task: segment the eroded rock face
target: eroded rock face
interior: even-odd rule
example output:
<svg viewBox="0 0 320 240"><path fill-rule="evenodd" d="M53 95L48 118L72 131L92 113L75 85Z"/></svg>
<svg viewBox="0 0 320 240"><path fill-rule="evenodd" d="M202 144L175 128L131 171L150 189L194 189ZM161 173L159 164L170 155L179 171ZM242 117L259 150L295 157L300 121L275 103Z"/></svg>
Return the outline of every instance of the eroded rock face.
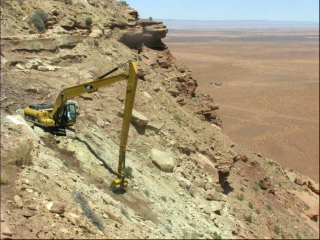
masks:
<svg viewBox="0 0 320 240"><path fill-rule="evenodd" d="M168 29L160 22L145 20L139 20L139 22L134 24L124 22L120 23L113 23L110 27L113 29L112 36L120 42L124 43L126 45L131 48L138 49L142 48L142 44L150 48L161 48L161 49L165 48L165 44L162 43L161 39L166 37L167 32L168 34ZM165 64L164 62L160 64Z"/></svg>
<svg viewBox="0 0 320 240"><path fill-rule="evenodd" d="M151 159L154 165L156 165L161 171L169 173L172 172L175 166L175 164L173 158L168 155L167 153L160 151L156 149L152 149L151 152Z"/></svg>

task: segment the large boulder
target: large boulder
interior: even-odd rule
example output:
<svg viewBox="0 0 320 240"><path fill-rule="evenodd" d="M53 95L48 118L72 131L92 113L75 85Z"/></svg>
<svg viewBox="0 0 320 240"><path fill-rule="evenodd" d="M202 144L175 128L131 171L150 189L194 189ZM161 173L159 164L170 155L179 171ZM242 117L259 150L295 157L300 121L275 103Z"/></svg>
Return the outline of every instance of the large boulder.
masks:
<svg viewBox="0 0 320 240"><path fill-rule="evenodd" d="M136 124L141 127L146 126L148 124L149 120L145 116L138 112L134 110L132 111L132 115L131 122L132 122ZM120 111L119 109L118 115L122 117L123 117L124 111L123 107Z"/></svg>
<svg viewBox="0 0 320 240"><path fill-rule="evenodd" d="M219 181L219 176L218 171L215 166L213 162L209 161L211 160L205 156L201 154L197 154L197 159L196 157L197 165L204 170L203 171L203 172L211 176L213 181L214 182L218 183Z"/></svg>
<svg viewBox="0 0 320 240"><path fill-rule="evenodd" d="M151 152L151 159L153 164L158 167L161 171L169 173L172 172L175 166L174 159L166 153L158 150L156 149L152 149Z"/></svg>

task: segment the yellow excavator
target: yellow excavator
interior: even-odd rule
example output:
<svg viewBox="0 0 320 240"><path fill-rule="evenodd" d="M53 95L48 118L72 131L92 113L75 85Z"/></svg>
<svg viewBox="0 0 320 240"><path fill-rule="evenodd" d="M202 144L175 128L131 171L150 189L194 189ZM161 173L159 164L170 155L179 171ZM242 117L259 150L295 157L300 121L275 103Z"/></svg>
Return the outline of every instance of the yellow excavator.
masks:
<svg viewBox="0 0 320 240"><path fill-rule="evenodd" d="M86 93L91 93L96 91L100 88L127 79L127 86L124 112L120 146L117 178L111 183L110 188L114 190L127 187L127 180L122 171L125 167L125 157L128 135L132 113L138 78L137 75L138 70L136 65L133 61L129 61L129 72L125 72L111 77L106 77L119 69L119 66L92 81L64 89L59 94L54 105L52 104L34 104L24 109L24 116L25 120L47 129L59 128L74 125L76 122L76 106L74 102L68 100L76 96ZM127 64L125 63L121 65Z"/></svg>

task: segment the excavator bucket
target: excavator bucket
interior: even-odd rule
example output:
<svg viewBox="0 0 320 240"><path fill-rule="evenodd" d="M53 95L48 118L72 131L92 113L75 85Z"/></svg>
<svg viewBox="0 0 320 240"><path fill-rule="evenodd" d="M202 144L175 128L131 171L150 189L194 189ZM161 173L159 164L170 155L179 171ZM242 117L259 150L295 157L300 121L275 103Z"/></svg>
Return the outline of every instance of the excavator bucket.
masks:
<svg viewBox="0 0 320 240"><path fill-rule="evenodd" d="M118 178L116 179L111 183L110 188L113 190L123 189L126 188L128 183L126 178Z"/></svg>

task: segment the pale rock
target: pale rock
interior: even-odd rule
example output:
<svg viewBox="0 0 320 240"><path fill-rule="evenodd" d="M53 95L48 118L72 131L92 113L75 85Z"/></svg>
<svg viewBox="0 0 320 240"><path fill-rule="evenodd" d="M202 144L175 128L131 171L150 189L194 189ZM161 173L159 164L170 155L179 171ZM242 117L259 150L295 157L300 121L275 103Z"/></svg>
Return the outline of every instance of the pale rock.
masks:
<svg viewBox="0 0 320 240"><path fill-rule="evenodd" d="M212 181L215 183L218 183L219 181L219 176L218 171L215 166L215 165L210 159L205 156L201 154L197 154L197 159L196 157L197 165L203 169L203 172L212 177Z"/></svg>
<svg viewBox="0 0 320 240"><path fill-rule="evenodd" d="M153 122L147 122L149 123L145 126L149 129L153 129L152 130L158 131L162 128L164 124L161 122L155 121L151 121Z"/></svg>
<svg viewBox="0 0 320 240"><path fill-rule="evenodd" d="M143 93L146 98L150 99L151 97L149 93L147 92L145 92Z"/></svg>
<svg viewBox="0 0 320 240"><path fill-rule="evenodd" d="M17 65L16 63L16 67L21 70L25 69L24 65L23 67L19 62Z"/></svg>
<svg viewBox="0 0 320 240"><path fill-rule="evenodd" d="M142 127L147 125L149 121L148 118L147 118L140 113L136 111L133 108L131 121ZM124 109L122 109L118 111L118 115L122 117L123 117L124 111Z"/></svg>
<svg viewBox="0 0 320 240"><path fill-rule="evenodd" d="M226 202L226 197L224 195L213 190L211 190L207 192L205 197L206 197L207 200L221 201Z"/></svg>
<svg viewBox="0 0 320 240"><path fill-rule="evenodd" d="M158 150L156 149L151 149L151 154L150 152L151 159L154 165L156 165L161 171L169 173L172 172L175 166L174 159L166 153Z"/></svg>
<svg viewBox="0 0 320 240"><path fill-rule="evenodd" d="M16 202L17 207L22 209L23 207L23 203L21 199L18 195L15 195L14 198L15 204Z"/></svg>
<svg viewBox="0 0 320 240"><path fill-rule="evenodd" d="M1 222L1 235L3 234L4 235L8 236L12 236L12 233L10 229L5 222ZM1 236L1 239L6 239L6 237L3 237Z"/></svg>
<svg viewBox="0 0 320 240"><path fill-rule="evenodd" d="M54 203L50 209L49 211L53 213L62 214L65 212L65 205L60 203Z"/></svg>
<svg viewBox="0 0 320 240"><path fill-rule="evenodd" d="M188 180L182 177L178 176L177 175L176 179L181 187L186 188L184 189L189 189L191 185L191 182Z"/></svg>

